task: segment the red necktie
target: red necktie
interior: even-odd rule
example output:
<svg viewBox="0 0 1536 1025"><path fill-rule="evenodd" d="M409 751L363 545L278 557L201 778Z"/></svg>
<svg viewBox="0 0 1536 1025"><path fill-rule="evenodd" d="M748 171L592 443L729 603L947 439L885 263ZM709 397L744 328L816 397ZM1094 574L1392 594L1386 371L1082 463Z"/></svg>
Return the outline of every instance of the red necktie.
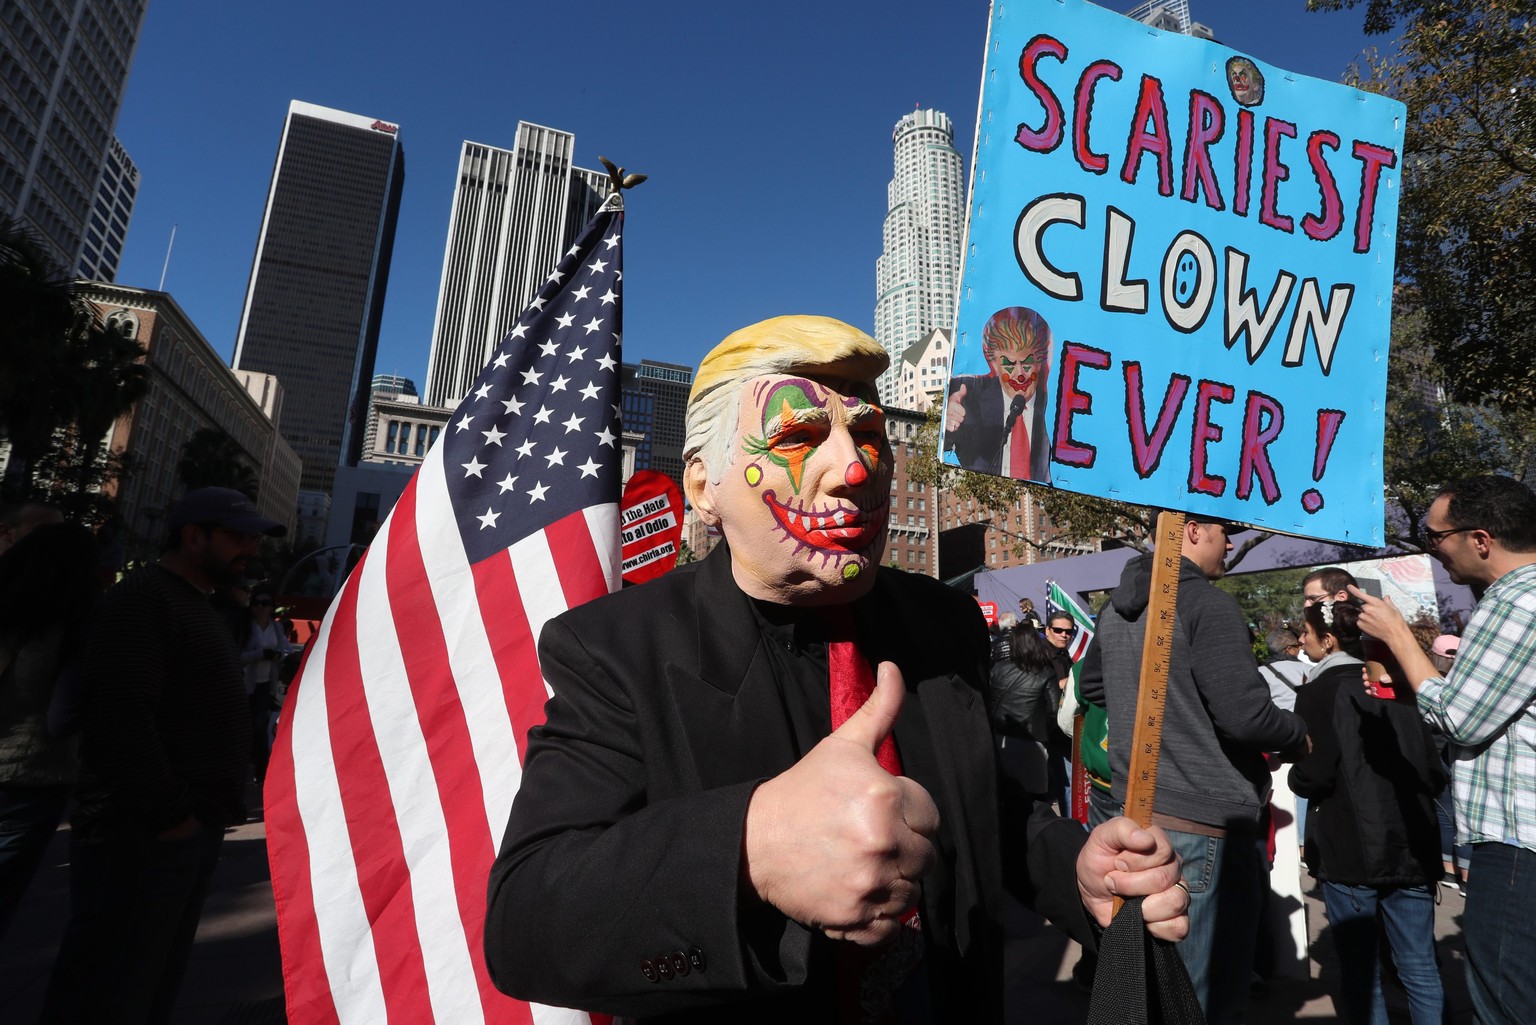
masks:
<svg viewBox="0 0 1536 1025"><path fill-rule="evenodd" d="M862 948L846 943L838 943L838 1021L844 1025L860 1025L871 1022L891 1023L891 1002L898 987L923 956L921 924L916 907L902 915L903 928L899 940L884 948ZM829 627L828 655L832 730L836 730L866 702L874 689L877 678L867 659L857 649L852 611L845 605L826 610ZM903 774L892 736L888 732L875 755L880 765L894 776Z"/></svg>
<svg viewBox="0 0 1536 1025"><path fill-rule="evenodd" d="M1030 440L1024 417L1020 415L1014 422L1009 438L1010 448L1010 459L1009 476L1018 479L1026 479L1031 477Z"/></svg>
<svg viewBox="0 0 1536 1025"><path fill-rule="evenodd" d="M851 611L845 605L829 608L827 617L831 630L827 651L829 668L831 725L834 732L867 701L875 687L875 674L868 661L858 650ZM902 775L901 766L891 734L886 734L876 755L879 764L893 775Z"/></svg>

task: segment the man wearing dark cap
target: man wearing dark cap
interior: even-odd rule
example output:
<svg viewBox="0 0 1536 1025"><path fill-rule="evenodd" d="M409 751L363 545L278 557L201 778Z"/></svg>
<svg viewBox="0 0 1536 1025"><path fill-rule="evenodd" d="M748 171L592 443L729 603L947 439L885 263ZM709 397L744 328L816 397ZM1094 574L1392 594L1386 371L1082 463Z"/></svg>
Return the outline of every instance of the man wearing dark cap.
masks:
<svg viewBox="0 0 1536 1025"><path fill-rule="evenodd" d="M44 1022L157 1022L169 1019L226 827L243 821L249 723L241 663L226 625L207 599L217 586L241 579L263 536L282 536L285 526L260 514L248 497L230 489L206 488L189 492L169 511L167 545L159 562L133 571L104 596L82 656L81 687L85 702L80 740L81 768L71 838L71 917L48 991Z"/></svg>
<svg viewBox="0 0 1536 1025"><path fill-rule="evenodd" d="M1265 752L1300 755L1306 742L1306 727L1298 716L1275 706L1257 667L1246 620L1236 600L1210 583L1223 574L1231 537L1246 528L1192 514L1185 523L1153 818L1166 832L1183 861L1183 878L1191 893L1189 936L1179 947L1210 1025L1244 1021L1265 878L1259 822L1272 785ZM1086 655L1080 686L1085 699L1108 709L1113 798L1123 807L1132 753L1146 612L1149 607L1153 556L1145 553L1129 562L1100 617L1095 639Z"/></svg>

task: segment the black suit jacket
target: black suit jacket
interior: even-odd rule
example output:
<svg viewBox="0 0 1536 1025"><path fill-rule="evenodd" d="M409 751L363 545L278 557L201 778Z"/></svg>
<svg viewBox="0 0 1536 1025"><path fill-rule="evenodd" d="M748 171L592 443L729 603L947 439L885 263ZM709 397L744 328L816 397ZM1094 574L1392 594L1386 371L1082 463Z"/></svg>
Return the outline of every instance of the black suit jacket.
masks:
<svg viewBox="0 0 1536 1025"><path fill-rule="evenodd" d="M962 404L965 410L965 420L958 429L946 431L943 447L954 451L960 467L1006 477L1010 474L1002 464L1002 452L1007 430L1008 404L1004 402L1000 380L992 375L962 375L951 379L947 392L952 393L961 385L967 385L967 392ZM1050 483L1050 440L1046 424L1044 395L1042 389L1036 394L1029 432L1031 455L1029 480Z"/></svg>
<svg viewBox="0 0 1536 1025"><path fill-rule="evenodd" d="M740 893L742 837L747 804L756 785L790 767L799 757L783 697L752 608L733 580L724 544L705 561L572 610L547 624L539 645L543 672L553 691L546 724L530 732L522 782L490 881L485 951L496 985L524 999L664 1022L720 1021L726 1004L731 1022L832 1022L833 942ZM1008 793L1009 813L1000 817L998 779L984 702L988 638L975 602L933 580L881 568L873 592L853 606L861 642L872 660L891 659L903 669L908 695L894 732L906 774L925 785L941 811L937 866L924 881L922 906L929 978L945 1020L1000 1021L1002 893L1006 849L1010 889L1080 938L1093 941L1075 884L1074 861L1085 835L1079 826L1031 809L1021 791Z"/></svg>

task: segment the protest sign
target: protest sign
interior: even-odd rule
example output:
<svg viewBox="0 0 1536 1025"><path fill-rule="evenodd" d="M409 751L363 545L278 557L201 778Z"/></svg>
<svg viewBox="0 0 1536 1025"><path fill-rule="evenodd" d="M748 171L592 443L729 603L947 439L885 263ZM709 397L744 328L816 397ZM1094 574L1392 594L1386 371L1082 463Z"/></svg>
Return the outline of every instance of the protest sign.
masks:
<svg viewBox="0 0 1536 1025"><path fill-rule="evenodd" d="M621 541L621 570L624 581L633 584L650 580L674 568L681 547L683 503L680 490L670 478L659 472L641 469L626 483L620 517Z"/></svg>
<svg viewBox="0 0 1536 1025"><path fill-rule="evenodd" d="M986 53L954 366L944 406L943 460L951 464L1108 498L1230 518L1286 532L1373 545L1383 540L1382 437L1403 106L1395 101L1287 72L1208 41L1162 32L1079 0L995 3Z"/></svg>

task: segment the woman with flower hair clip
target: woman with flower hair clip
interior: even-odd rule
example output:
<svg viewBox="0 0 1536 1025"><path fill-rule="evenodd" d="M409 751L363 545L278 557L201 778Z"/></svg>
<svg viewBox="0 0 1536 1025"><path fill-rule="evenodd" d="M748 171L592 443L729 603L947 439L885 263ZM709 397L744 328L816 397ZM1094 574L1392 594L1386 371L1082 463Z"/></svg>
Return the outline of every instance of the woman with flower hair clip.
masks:
<svg viewBox="0 0 1536 1025"><path fill-rule="evenodd" d="M1306 721L1313 745L1311 752L1292 767L1289 779L1292 791L1312 801L1306 837L1306 859L1311 872L1320 882L1340 968L1339 1007L1352 1025L1387 1025L1377 945L1384 930L1415 1025L1440 1025L1444 998L1434 948L1434 885L1441 873L1438 833L1432 798L1445 786L1446 776L1429 731L1410 704L1367 695L1365 658L1382 663L1388 675L1396 672L1389 653L1359 632L1359 606L1347 601L1327 601L1305 608L1301 640L1308 657L1317 662L1298 694L1296 711Z"/></svg>

